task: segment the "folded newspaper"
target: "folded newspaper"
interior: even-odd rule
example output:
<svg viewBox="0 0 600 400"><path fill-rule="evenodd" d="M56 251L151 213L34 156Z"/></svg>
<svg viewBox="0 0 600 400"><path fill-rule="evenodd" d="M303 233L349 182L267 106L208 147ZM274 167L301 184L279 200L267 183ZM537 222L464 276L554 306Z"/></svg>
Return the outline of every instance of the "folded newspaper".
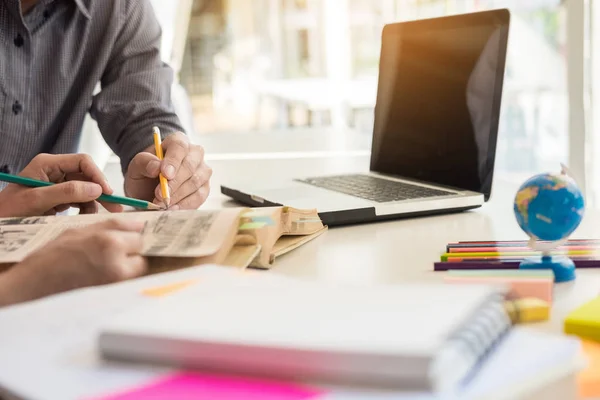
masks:
<svg viewBox="0 0 600 400"><path fill-rule="evenodd" d="M244 267L270 268L276 258L315 238L327 230L315 210L300 210L287 207L268 207L264 208L229 208L218 210L199 210L144 212L129 212L117 214L98 214L67 216L52 216L0 219L0 263L6 267L21 261L29 254L55 239L66 230L89 225L109 219L134 220L146 223L142 232L144 243L143 255L149 258L152 272L208 263Z"/></svg>

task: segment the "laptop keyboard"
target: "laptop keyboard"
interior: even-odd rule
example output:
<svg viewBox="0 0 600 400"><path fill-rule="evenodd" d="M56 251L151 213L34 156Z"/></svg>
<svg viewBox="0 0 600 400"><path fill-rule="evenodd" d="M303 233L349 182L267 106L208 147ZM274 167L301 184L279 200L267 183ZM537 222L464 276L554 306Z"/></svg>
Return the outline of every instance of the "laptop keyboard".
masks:
<svg viewBox="0 0 600 400"><path fill-rule="evenodd" d="M367 175L346 175L309 178L298 181L333 191L350 195L375 202L382 203L449 195L454 193L453 192L428 188L408 183L389 180Z"/></svg>

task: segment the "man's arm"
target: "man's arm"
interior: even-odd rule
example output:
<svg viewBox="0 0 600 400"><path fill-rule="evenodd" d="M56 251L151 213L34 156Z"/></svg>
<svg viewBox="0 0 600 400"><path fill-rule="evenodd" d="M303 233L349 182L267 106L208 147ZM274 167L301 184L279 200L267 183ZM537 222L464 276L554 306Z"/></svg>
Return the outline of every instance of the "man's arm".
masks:
<svg viewBox="0 0 600 400"><path fill-rule="evenodd" d="M204 151L201 146L190 143L189 138L182 133L183 129L173 109L171 98L171 88L173 80L173 70L160 60L161 30L149 0L130 0L123 2L121 30L118 35L113 52L101 81L102 90L94 99L91 112L109 146L119 155L125 179L125 191L128 196L153 201L160 206L163 202L158 184L158 176L161 171L169 182L172 209L195 209L205 202L210 190L209 181L213 171L204 163ZM153 153L152 126L158 126L166 138L163 142L165 160L160 162Z"/></svg>
<svg viewBox="0 0 600 400"><path fill-rule="evenodd" d="M130 0L121 2L123 8L121 12L121 30L118 35L109 62L101 80L101 92L94 97L91 109L91 115L97 122L104 138L113 151L120 157L122 170L126 172L131 161L136 154L152 147L152 127L157 125L165 136L175 132L184 132L181 123L174 111L171 99L171 89L173 81L173 70L160 59L161 29L150 2L146 0Z"/></svg>

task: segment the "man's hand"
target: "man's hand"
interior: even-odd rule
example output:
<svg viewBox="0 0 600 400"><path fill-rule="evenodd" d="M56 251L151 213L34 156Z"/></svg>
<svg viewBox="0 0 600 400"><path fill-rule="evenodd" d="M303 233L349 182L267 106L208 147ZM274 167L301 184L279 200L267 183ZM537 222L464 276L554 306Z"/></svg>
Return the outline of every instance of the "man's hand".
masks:
<svg viewBox="0 0 600 400"><path fill-rule="evenodd" d="M83 154L71 154L61 155L39 154L31 162L19 175L25 177L56 183L56 185L38 188L32 188L14 184L10 184L0 192L0 217L21 217L41 215L52 215L65 211L71 207L79 207L81 213L96 213L99 205L95 201L102 193L113 194L112 190L101 170L97 167L90 156ZM114 212L122 212L122 206L107 203L103 204L107 210Z"/></svg>
<svg viewBox="0 0 600 400"><path fill-rule="evenodd" d="M160 172L168 180L170 191L170 210L187 209L198 209L206 200L210 191L210 179L212 175L212 169L207 166L204 161L204 149L200 146L191 144L187 136L180 133L176 133L168 136L162 143L164 151L164 157L162 164L154 152L154 146L150 147L135 156L129 165L125 180L125 191L128 196L154 202L158 205L163 205L163 200L158 178Z"/></svg>
<svg viewBox="0 0 600 400"><path fill-rule="evenodd" d="M16 265L8 271L0 275L0 306L23 302L74 289L122 281L143 275L147 269L147 260L140 255L143 245L141 231L145 224L139 222L112 220L77 229L69 230Z"/></svg>

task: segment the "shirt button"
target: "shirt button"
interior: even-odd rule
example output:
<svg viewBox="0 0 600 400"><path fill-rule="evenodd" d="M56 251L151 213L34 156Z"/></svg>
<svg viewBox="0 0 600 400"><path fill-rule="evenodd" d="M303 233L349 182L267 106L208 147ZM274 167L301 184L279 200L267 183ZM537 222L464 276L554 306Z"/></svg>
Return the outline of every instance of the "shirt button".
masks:
<svg viewBox="0 0 600 400"><path fill-rule="evenodd" d="M46 21L49 18L51 14L49 10L45 10L43 13L43 17Z"/></svg>
<svg viewBox="0 0 600 400"><path fill-rule="evenodd" d="M16 115L20 114L23 110L23 106L18 102L20 101L15 101L15 102L12 107L12 110L15 115Z"/></svg>
<svg viewBox="0 0 600 400"><path fill-rule="evenodd" d="M8 174L10 174L10 169L8 165L5 164L0 167L0 172Z"/></svg>
<svg viewBox="0 0 600 400"><path fill-rule="evenodd" d="M24 39L22 35L21 34L17 34L16 38L14 40L14 44L15 46L20 48L21 47L24 45Z"/></svg>

